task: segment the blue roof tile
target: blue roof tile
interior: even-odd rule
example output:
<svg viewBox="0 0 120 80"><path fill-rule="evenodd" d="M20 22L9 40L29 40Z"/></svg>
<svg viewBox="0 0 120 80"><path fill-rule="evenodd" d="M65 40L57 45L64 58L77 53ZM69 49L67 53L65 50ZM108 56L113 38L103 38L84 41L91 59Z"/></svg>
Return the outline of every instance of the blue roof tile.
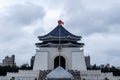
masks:
<svg viewBox="0 0 120 80"><path fill-rule="evenodd" d="M76 39L80 40L81 38L81 36L78 36L74 35L65 29L62 25L58 25L57 27L47 34L43 36L42 36L37 37L42 40L50 38L67 38Z"/></svg>

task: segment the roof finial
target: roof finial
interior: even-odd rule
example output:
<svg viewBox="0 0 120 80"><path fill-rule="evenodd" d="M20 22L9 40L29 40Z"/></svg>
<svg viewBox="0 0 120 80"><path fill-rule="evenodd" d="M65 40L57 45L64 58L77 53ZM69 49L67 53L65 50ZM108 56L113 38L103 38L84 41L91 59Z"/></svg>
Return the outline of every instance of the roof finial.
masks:
<svg viewBox="0 0 120 80"><path fill-rule="evenodd" d="M64 26L64 22L62 20L58 20L58 25L62 25L63 24Z"/></svg>

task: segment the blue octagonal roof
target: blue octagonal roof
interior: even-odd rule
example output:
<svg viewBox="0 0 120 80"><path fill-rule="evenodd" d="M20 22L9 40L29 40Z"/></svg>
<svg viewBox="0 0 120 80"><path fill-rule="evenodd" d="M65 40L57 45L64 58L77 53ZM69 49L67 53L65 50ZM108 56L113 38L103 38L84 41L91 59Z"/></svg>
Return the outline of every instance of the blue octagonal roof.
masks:
<svg viewBox="0 0 120 80"><path fill-rule="evenodd" d="M60 39L58 38L65 39L76 40L80 40L81 38L81 36L78 36L74 35L65 29L62 25L58 25L57 27L47 34L43 36L38 36L39 40L43 40L54 39Z"/></svg>

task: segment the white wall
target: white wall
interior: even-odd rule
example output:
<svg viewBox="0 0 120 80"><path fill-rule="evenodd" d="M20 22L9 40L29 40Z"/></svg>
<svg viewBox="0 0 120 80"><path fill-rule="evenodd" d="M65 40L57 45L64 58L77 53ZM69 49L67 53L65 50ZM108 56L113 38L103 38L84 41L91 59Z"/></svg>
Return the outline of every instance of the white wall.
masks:
<svg viewBox="0 0 120 80"><path fill-rule="evenodd" d="M48 52L46 51L38 51L38 49L35 56L35 60L33 70L47 70L48 68Z"/></svg>
<svg viewBox="0 0 120 80"><path fill-rule="evenodd" d="M119 80L120 78L120 77L113 76L113 74L111 72L107 73L101 73L101 71L99 70L89 70L87 71L80 71L80 73L81 79L90 80L105 80L103 79L108 78L110 80Z"/></svg>
<svg viewBox="0 0 120 80"><path fill-rule="evenodd" d="M15 80L35 80L36 77L38 80L39 72L39 71L25 70L21 70L17 73L10 73L8 72L6 76L0 76L0 80L9 80L13 77L15 77Z"/></svg>
<svg viewBox="0 0 120 80"><path fill-rule="evenodd" d="M83 53L84 52L76 51L74 52L72 52L72 70L79 70L77 71L84 70L85 72L86 68L85 59Z"/></svg>
<svg viewBox="0 0 120 80"><path fill-rule="evenodd" d="M59 57L59 52L57 48L41 48L36 50L37 52L35 58L34 68L32 69L37 70L50 70L48 69L53 70L54 68L54 60L58 55ZM72 48L62 48L61 53L60 51L61 56L63 56L65 58L66 62L66 69L69 70L73 69L73 70L77 69L78 70L86 70L85 60L84 59L84 55L82 50L79 49L81 48L76 48L72 47L74 48L70 47ZM79 60L75 60L75 61L71 59L77 59ZM75 67L75 66L77 63L78 67ZM73 55L74 57L75 58L72 57ZM75 52L75 56L74 54Z"/></svg>

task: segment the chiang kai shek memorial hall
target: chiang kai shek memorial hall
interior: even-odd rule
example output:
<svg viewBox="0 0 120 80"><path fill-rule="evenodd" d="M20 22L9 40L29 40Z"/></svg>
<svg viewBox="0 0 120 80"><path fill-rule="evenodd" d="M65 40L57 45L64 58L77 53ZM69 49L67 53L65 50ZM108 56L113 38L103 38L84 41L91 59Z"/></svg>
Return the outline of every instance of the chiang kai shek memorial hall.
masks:
<svg viewBox="0 0 120 80"><path fill-rule="evenodd" d="M36 51L34 65L33 70L19 70L19 72L17 73L7 73L7 75L5 76L0 76L0 80L105 80L106 78L109 80L120 80L120 77L115 76L114 77L112 73L103 73L99 70L88 70L87 71L86 66L83 49L84 43L83 43L80 41L82 37L81 36L77 36L71 33L64 28L62 24L64 23L60 20L59 19L57 27L47 34L42 36L38 36L38 38L40 41L40 43L37 43L35 44L37 48Z"/></svg>

